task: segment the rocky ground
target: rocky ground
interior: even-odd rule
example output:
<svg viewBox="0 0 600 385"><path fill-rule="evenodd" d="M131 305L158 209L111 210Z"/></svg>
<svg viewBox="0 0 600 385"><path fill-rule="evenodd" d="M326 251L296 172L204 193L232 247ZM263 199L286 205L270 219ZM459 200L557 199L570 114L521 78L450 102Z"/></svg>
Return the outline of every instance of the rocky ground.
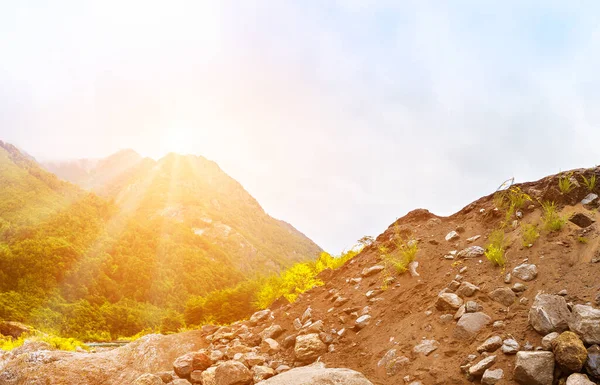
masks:
<svg viewBox="0 0 600 385"><path fill-rule="evenodd" d="M258 312L248 320L222 327L206 326L199 331L166 336L148 336L127 346L103 353L71 353L51 351L26 346L0 357L0 384L197 384L211 385L282 384L463 384L467 383L540 385L563 384L600 384L600 239L597 224L599 198L580 185L562 195L558 189L558 175L521 185L521 189L534 199L517 212L506 232L508 262L504 269L493 265L482 255L490 234L505 217L496 206L492 195L482 198L449 217L438 217L425 210L415 210L402 218L377 238L376 242L340 269L321 274L325 285L302 294L297 302ZM391 273L381 261L380 246L389 244L399 231L408 239L418 242L419 250L411 271L403 274ZM540 201L556 201L561 215L574 219L558 232L543 231L531 247L522 245L523 224L539 223L541 214ZM575 182L582 174L600 173L600 169L574 171Z"/></svg>

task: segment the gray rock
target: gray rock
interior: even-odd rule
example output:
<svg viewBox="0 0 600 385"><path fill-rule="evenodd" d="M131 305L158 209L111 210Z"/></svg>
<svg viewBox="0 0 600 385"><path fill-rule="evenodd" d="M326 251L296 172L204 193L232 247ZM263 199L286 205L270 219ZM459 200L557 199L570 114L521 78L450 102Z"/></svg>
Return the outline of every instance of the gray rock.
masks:
<svg viewBox="0 0 600 385"><path fill-rule="evenodd" d="M489 293L489 297L494 301L508 307L512 305L516 299L516 295L511 289L506 287L501 287L503 288L498 288Z"/></svg>
<svg viewBox="0 0 600 385"><path fill-rule="evenodd" d="M320 365L311 365L292 369L264 381L258 382L257 385L331 385L335 384L354 385L374 385L369 381L362 374L353 370L340 368L325 368Z"/></svg>
<svg viewBox="0 0 600 385"><path fill-rule="evenodd" d="M499 336L493 336L484 341L478 348L477 346L477 350L479 353L486 352L493 352L500 348L503 344L503 339Z"/></svg>
<svg viewBox="0 0 600 385"><path fill-rule="evenodd" d="M264 339L270 338L274 339L280 336L284 331L280 325L273 325L263 330L260 334L260 336Z"/></svg>
<svg viewBox="0 0 600 385"><path fill-rule="evenodd" d="M484 255L485 251L482 247L478 246L470 246L458 252L457 256L460 258L476 258Z"/></svg>
<svg viewBox="0 0 600 385"><path fill-rule="evenodd" d="M497 357L494 354L483 359L477 363L469 367L468 371L469 375L470 375L476 378L482 376L486 370L492 366L495 362Z"/></svg>
<svg viewBox="0 0 600 385"><path fill-rule="evenodd" d="M223 363L216 367L215 374L215 385L244 385L251 384L253 380L251 371L243 364L237 361L231 360Z"/></svg>
<svg viewBox="0 0 600 385"><path fill-rule="evenodd" d="M513 291L516 293L524 292L527 288L527 287L525 284L518 282L513 285L512 290Z"/></svg>
<svg viewBox="0 0 600 385"><path fill-rule="evenodd" d="M362 277L368 277L379 273L386 268L382 265L374 265L374 266L367 268L363 269L362 273L361 274Z"/></svg>
<svg viewBox="0 0 600 385"><path fill-rule="evenodd" d="M600 344L600 309L596 309L591 306L583 305L574 305L572 312L572 316L569 322L569 328L574 332L578 334L586 344Z"/></svg>
<svg viewBox="0 0 600 385"><path fill-rule="evenodd" d="M454 317L452 314L444 314L440 316L440 322L444 324L446 324L452 321Z"/></svg>
<svg viewBox="0 0 600 385"><path fill-rule="evenodd" d="M451 241L458 239L461 236L455 231L451 231L445 236L445 240L450 242Z"/></svg>
<svg viewBox="0 0 600 385"><path fill-rule="evenodd" d="M477 235L473 236L469 238L467 238L467 242L471 243L476 241L477 240L482 236L480 235Z"/></svg>
<svg viewBox="0 0 600 385"><path fill-rule="evenodd" d="M591 376L600 381L600 345L592 345L587 349L588 355L587 360L584 366L587 373Z"/></svg>
<svg viewBox="0 0 600 385"><path fill-rule="evenodd" d="M588 377L584 374L578 373L573 373L568 377L566 381L566 385L595 385L595 382L590 381Z"/></svg>
<svg viewBox="0 0 600 385"><path fill-rule="evenodd" d="M561 334L557 332L552 332L543 337L541 343L543 349L547 351L551 351L552 349L552 341L558 337Z"/></svg>
<svg viewBox="0 0 600 385"><path fill-rule="evenodd" d="M480 311L482 307L475 301L467 301L465 304L465 311L468 313L472 313Z"/></svg>
<svg viewBox="0 0 600 385"><path fill-rule="evenodd" d="M462 306L463 300L457 295L453 293L442 293L438 295L436 303L436 309L443 311L448 310L456 310Z"/></svg>
<svg viewBox="0 0 600 385"><path fill-rule="evenodd" d="M454 330L453 335L454 338L462 340L468 340L473 338L486 326L491 322L491 318L484 313L480 312L473 313L465 313L459 320Z"/></svg>
<svg viewBox="0 0 600 385"><path fill-rule="evenodd" d="M295 357L297 361L305 363L310 363L315 361L320 355L324 354L327 350L327 347L320 339L318 334L314 333L313 334L301 335L296 337L296 341L294 349Z"/></svg>
<svg viewBox="0 0 600 385"><path fill-rule="evenodd" d="M509 355L511 354L515 354L519 351L520 347L520 344L515 340L511 338L512 339L505 339L503 342L502 348L502 352Z"/></svg>
<svg viewBox="0 0 600 385"><path fill-rule="evenodd" d="M460 285L456 292L457 295L461 297L469 297L473 296L476 292L480 290L477 286L465 281L460 284Z"/></svg>
<svg viewBox="0 0 600 385"><path fill-rule="evenodd" d="M133 385L163 385L163 383L162 379L158 376L153 374L148 373L140 376L133 382Z"/></svg>
<svg viewBox="0 0 600 385"><path fill-rule="evenodd" d="M538 276L537 266L534 264L525 264L527 263L516 266L513 270L511 274L515 277L526 282L534 280Z"/></svg>
<svg viewBox="0 0 600 385"><path fill-rule="evenodd" d="M504 373L502 369L494 369L496 370L487 369L484 373L481 380L481 384L484 385L493 385L503 379L504 375Z"/></svg>
<svg viewBox="0 0 600 385"><path fill-rule="evenodd" d="M390 349L378 363L377 365L379 368L383 368L388 376L392 376L398 373L401 368L409 363L409 359L404 356L397 356L397 349L393 348L395 349Z"/></svg>
<svg viewBox="0 0 600 385"><path fill-rule="evenodd" d="M357 318L355 322L355 328L359 329L358 330L362 329L370 324L372 317L371 315L366 314Z"/></svg>
<svg viewBox="0 0 600 385"><path fill-rule="evenodd" d="M582 205L586 205L590 204L598 198L598 195L593 193L589 193L581 202Z"/></svg>
<svg viewBox="0 0 600 385"><path fill-rule="evenodd" d="M268 309L260 311L254 313L250 318L249 322L253 325L255 325L259 323L259 322L263 322L270 318L272 312Z"/></svg>
<svg viewBox="0 0 600 385"><path fill-rule="evenodd" d="M538 351L540 352L517 352L513 379L521 385L552 385L553 381L554 367L554 355L550 352Z"/></svg>
<svg viewBox="0 0 600 385"><path fill-rule="evenodd" d="M413 348L413 352L422 354L426 356L427 356L437 349L438 349L440 343L435 340L422 340L420 343Z"/></svg>
<svg viewBox="0 0 600 385"><path fill-rule="evenodd" d="M569 328L569 321L571 317L571 314L568 308L564 297L547 294L538 294L535 298L534 302L531 307L529 313L529 324L539 333L545 335L554 332L563 332Z"/></svg>

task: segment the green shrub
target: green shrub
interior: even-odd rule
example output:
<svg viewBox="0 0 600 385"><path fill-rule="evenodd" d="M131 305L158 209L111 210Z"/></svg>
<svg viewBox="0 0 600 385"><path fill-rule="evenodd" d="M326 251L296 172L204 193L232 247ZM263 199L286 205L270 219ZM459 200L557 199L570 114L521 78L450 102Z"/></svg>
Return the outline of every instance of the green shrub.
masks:
<svg viewBox="0 0 600 385"><path fill-rule="evenodd" d="M596 175L594 174L588 179L584 176L586 175L582 175L582 180L587 189L591 192L595 189L596 183Z"/></svg>
<svg viewBox="0 0 600 385"><path fill-rule="evenodd" d="M540 235L538 230L537 225L531 224L527 224L522 227L522 243L524 247L529 247L534 244L534 243Z"/></svg>
<svg viewBox="0 0 600 385"><path fill-rule="evenodd" d="M544 229L551 232L560 231L566 223L566 220L558 214L556 206L554 202L542 202L542 206L543 212L542 220L544 225Z"/></svg>
<svg viewBox="0 0 600 385"><path fill-rule="evenodd" d="M559 181L558 183L559 189L562 194L567 194L572 191L575 187L573 183L570 178L571 178L572 174L570 173L562 177L559 177Z"/></svg>
<svg viewBox="0 0 600 385"><path fill-rule="evenodd" d="M505 237L504 230L500 229L492 232L488 239L488 244L486 248L485 254L486 258L494 264L502 267L506 264L505 249Z"/></svg>

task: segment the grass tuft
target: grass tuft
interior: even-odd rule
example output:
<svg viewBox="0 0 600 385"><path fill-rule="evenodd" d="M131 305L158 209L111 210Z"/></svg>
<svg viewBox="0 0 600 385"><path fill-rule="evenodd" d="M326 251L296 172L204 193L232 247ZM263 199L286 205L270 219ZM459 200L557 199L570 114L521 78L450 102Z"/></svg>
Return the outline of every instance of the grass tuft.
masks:
<svg viewBox="0 0 600 385"><path fill-rule="evenodd" d="M542 220L544 225L544 229L553 232L559 231L563 228L566 223L566 220L558 214L556 206L554 202L542 202L542 206L543 212Z"/></svg>
<svg viewBox="0 0 600 385"><path fill-rule="evenodd" d="M539 232L537 225L533 224L525 224L527 225L523 225L522 236L522 245L525 247L529 247L534 244L534 243L540 235Z"/></svg>
<svg viewBox="0 0 600 385"><path fill-rule="evenodd" d="M581 175L583 184L584 184L589 192L591 192L595 189L596 183L596 175L594 174L589 178L591 179L587 179L583 174L582 177Z"/></svg>
<svg viewBox="0 0 600 385"><path fill-rule="evenodd" d="M486 248L485 254L486 258L494 264L502 267L506 264L505 245L505 237L504 230L500 229L492 232L488 238L489 242Z"/></svg>
<svg viewBox="0 0 600 385"><path fill-rule="evenodd" d="M571 173L568 174L562 177L559 177L559 181L558 183L559 189L562 194L567 194L571 192L575 187L574 183L570 179L572 175Z"/></svg>

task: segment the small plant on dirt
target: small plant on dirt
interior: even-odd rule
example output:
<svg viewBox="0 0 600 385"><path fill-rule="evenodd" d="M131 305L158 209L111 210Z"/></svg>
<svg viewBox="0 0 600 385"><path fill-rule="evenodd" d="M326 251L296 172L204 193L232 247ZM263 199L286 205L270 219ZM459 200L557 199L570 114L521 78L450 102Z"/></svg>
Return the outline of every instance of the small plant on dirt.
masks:
<svg viewBox="0 0 600 385"><path fill-rule="evenodd" d="M540 235L536 224L527 224L523 225L522 232L522 245L525 247L531 247Z"/></svg>
<svg viewBox="0 0 600 385"><path fill-rule="evenodd" d="M489 242L486 248L485 254L486 258L494 264L502 267L506 264L505 247L505 236L503 228L498 230L494 230L490 235L488 239Z"/></svg>
<svg viewBox="0 0 600 385"><path fill-rule="evenodd" d="M517 186L513 186L508 189L496 192L494 196L494 202L497 207L505 211L505 217L501 224L501 229L509 226L512 221L514 215L517 210L523 208L527 202L531 202L532 198L518 187Z"/></svg>
<svg viewBox="0 0 600 385"><path fill-rule="evenodd" d="M587 244L589 242L588 238L583 236L579 236L577 239L578 242L582 244Z"/></svg>
<svg viewBox="0 0 600 385"><path fill-rule="evenodd" d="M386 267L393 267L399 274L407 271L409 264L415 260L418 249L418 242L415 240L405 240L399 230L396 227L395 233L392 239L392 244L390 247L382 245L378 248L381 253L381 257L384 262Z"/></svg>
<svg viewBox="0 0 600 385"><path fill-rule="evenodd" d="M558 183L559 189L562 194L567 194L571 192L575 187L574 183L571 180L572 174L570 173L562 177L559 177L559 181Z"/></svg>
<svg viewBox="0 0 600 385"><path fill-rule="evenodd" d="M562 229L566 222L566 220L557 213L557 208L554 202L542 202L542 206L543 212L542 220L544 225L544 229L552 232L559 231Z"/></svg>
<svg viewBox="0 0 600 385"><path fill-rule="evenodd" d="M595 189L596 183L596 175L594 174L589 178L591 179L587 179L583 174L582 177L581 175L583 184L584 184L589 192L591 192Z"/></svg>

